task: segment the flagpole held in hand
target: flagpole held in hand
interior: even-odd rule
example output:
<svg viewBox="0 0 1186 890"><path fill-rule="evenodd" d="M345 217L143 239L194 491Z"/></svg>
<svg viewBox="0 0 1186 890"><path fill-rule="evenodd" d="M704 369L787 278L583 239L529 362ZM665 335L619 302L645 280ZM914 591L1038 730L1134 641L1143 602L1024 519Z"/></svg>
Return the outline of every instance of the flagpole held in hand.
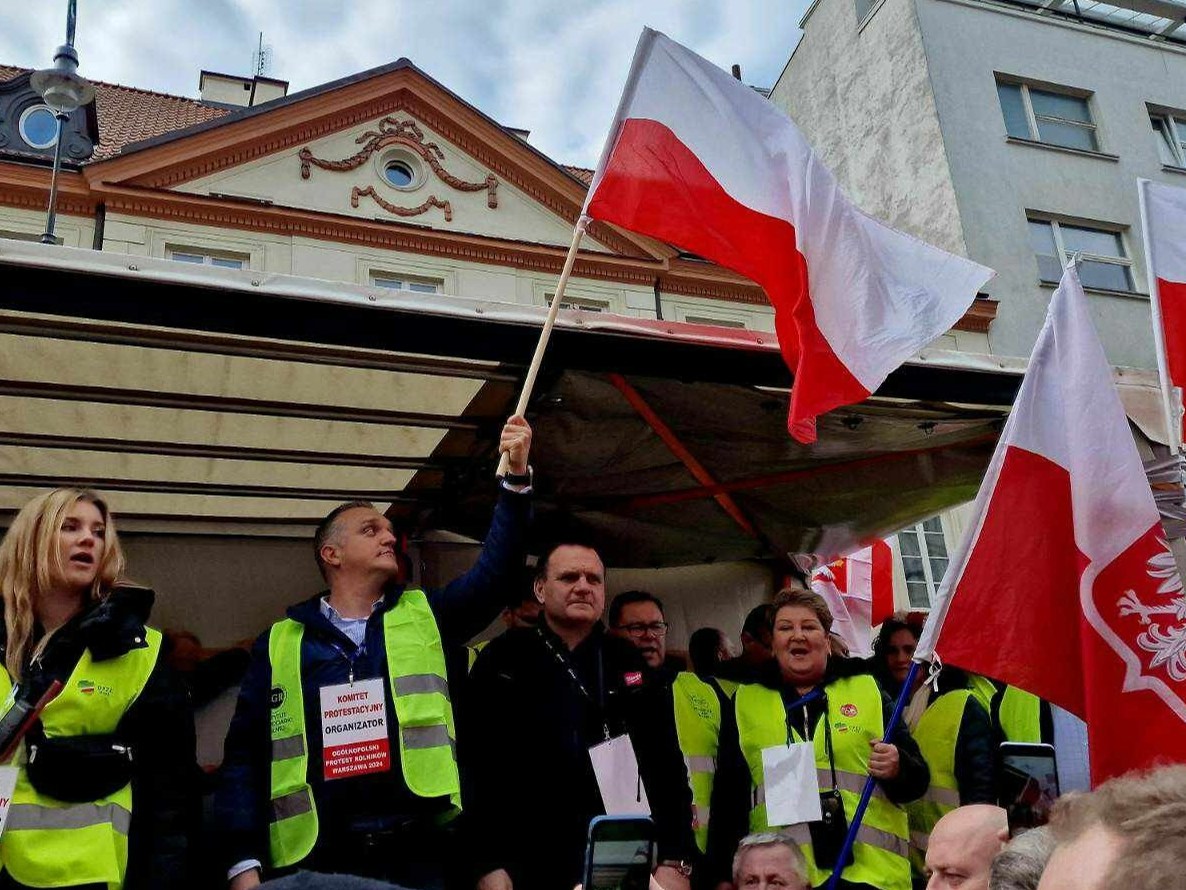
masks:
<svg viewBox="0 0 1186 890"><path fill-rule="evenodd" d="M514 414L523 417L527 409L565 290L569 278L574 265L581 239L591 219L583 214L575 225L572 239L553 298L532 359L528 369ZM509 472L509 454L503 451L495 474L501 478Z"/></svg>
<svg viewBox="0 0 1186 890"><path fill-rule="evenodd" d="M858 805L849 824L848 832L837 858L837 864L826 886L827 890L835 890L840 882L845 862L852 850L856 836L874 790L876 780L870 775L866 779ZM889 721L885 728L883 738L888 743L897 727L906 702L909 698L921 664L915 660L911 665L896 702Z"/></svg>

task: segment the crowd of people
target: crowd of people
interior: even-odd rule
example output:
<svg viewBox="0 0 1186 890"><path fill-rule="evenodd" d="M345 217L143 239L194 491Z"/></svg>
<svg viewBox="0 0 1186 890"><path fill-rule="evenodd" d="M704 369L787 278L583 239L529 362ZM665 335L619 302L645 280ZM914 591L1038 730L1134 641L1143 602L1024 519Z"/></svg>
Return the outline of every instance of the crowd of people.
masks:
<svg viewBox="0 0 1186 890"><path fill-rule="evenodd" d="M115 522L104 500L92 492L62 488L35 498L18 514L0 546L0 584L4 613L0 768L0 890L28 887L313 887L343 874L423 889L568 890L581 881L590 819L605 813L649 813L656 833L654 888L820 888L837 870L845 890L1001 890L1172 886L1154 882L1179 873L1186 836L1186 766L1125 778L1058 800L1050 826L1009 838L1003 810L997 807L996 747L1000 741L1048 742L1061 724L1049 706L1026 693L945 667L935 678L916 672L902 722L888 729L921 632L919 622L898 616L881 625L872 658L850 657L823 598L795 582L744 617L738 654L720 630L703 627L690 635L684 656L668 650L669 628L661 599L645 591L626 591L607 603L605 567L594 542L570 536L551 542L525 572L531 508L530 427L516 416L503 429L500 447L509 459L489 531L474 567L438 591L406 586L406 566L389 520L368 502L345 503L328 514L314 533L314 558L327 588L289 608L249 649L222 659L216 672L195 670L196 638L176 633L168 642L148 624L153 592L128 583ZM196 769L192 705L226 687L228 674L243 677L216 777ZM869 777L875 788L847 856L844 840ZM501 612L505 631L485 644L470 644ZM214 798L203 829L203 786Z"/></svg>

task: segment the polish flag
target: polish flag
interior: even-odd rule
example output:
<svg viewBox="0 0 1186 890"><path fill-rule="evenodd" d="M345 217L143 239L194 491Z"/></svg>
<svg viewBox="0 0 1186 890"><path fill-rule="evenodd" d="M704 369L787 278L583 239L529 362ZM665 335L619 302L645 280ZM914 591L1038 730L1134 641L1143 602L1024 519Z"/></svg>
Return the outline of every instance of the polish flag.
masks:
<svg viewBox="0 0 1186 890"><path fill-rule="evenodd" d="M793 123L764 97L663 34L644 28L617 114L586 200L584 214L674 244L750 278L762 286L775 309L775 324L783 357L795 376L788 422L791 435L803 443L816 440L815 417L840 406L860 402L877 389L892 371L960 320L992 271L891 229L862 213L849 201Z"/></svg>
<svg viewBox="0 0 1186 890"><path fill-rule="evenodd" d="M1175 563L1164 538L1157 509L1075 269L1069 266L1053 297L1026 375L976 501L977 519L948 570L914 658L925 662L936 652L941 661L1020 687L1077 714L1087 722L1093 782L1161 762L1186 761L1186 600Z"/></svg>
<svg viewBox="0 0 1186 890"><path fill-rule="evenodd" d="M1153 318L1163 381L1169 390L1168 407L1171 431L1177 427L1175 446L1186 438L1181 427L1175 419L1182 403L1180 391L1186 387L1186 190L1140 179L1139 184L1145 235L1145 246L1152 285Z"/></svg>
<svg viewBox="0 0 1186 890"><path fill-rule="evenodd" d="M833 614L833 629L848 645L852 655L866 657L872 654L872 628L885 620L893 611L892 566L892 551L885 541L877 541L872 545L817 569L811 576L811 589L823 596Z"/></svg>

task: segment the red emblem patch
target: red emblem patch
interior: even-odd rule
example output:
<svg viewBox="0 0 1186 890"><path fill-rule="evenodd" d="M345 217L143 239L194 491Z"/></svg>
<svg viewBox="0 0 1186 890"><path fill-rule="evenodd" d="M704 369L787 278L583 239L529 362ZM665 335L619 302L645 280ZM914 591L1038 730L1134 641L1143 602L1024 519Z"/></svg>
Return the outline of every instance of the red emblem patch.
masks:
<svg viewBox="0 0 1186 890"><path fill-rule="evenodd" d="M631 672L624 674L623 679L626 686L637 686L642 684L643 680L643 676L641 672Z"/></svg>
<svg viewBox="0 0 1186 890"><path fill-rule="evenodd" d="M843 716L851 718L857 716L858 710L856 706L850 702L841 706L840 712Z"/></svg>

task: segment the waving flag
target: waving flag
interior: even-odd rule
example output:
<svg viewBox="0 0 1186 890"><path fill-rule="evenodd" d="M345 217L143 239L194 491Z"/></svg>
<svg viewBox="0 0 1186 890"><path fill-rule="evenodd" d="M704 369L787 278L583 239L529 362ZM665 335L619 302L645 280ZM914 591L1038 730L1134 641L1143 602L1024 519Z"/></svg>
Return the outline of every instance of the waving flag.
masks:
<svg viewBox="0 0 1186 890"><path fill-rule="evenodd" d="M882 623L893 611L892 564L892 551L885 541L877 541L870 546L821 567L811 575L811 589L823 596L833 614L833 630L848 644L851 654L864 657L872 654L872 627Z"/></svg>
<svg viewBox="0 0 1186 890"><path fill-rule="evenodd" d="M1155 339L1157 343L1160 369L1167 394L1168 432L1175 437L1170 444L1176 446L1186 439L1177 416L1182 404L1182 391L1186 386L1186 190L1140 179L1139 185L1145 236L1145 247L1150 273Z"/></svg>
<svg viewBox="0 0 1186 890"><path fill-rule="evenodd" d="M946 576L915 656L921 662L936 652L944 662L1018 686L1084 718L1089 730L1092 782L1163 761L1186 761L1186 599L1174 560L1163 537L1157 509L1075 270L1069 266L1052 301L1024 380L976 502L977 519Z"/></svg>
<svg viewBox="0 0 1186 890"><path fill-rule="evenodd" d="M624 94L585 203L585 214L677 245L748 277L762 286L775 309L775 324L783 357L795 375L788 425L792 436L803 442L815 441L815 417L832 409L865 400L901 363L956 324L992 271L893 230L860 212L845 196L794 124L765 98L689 50L656 31L643 30Z"/></svg>

